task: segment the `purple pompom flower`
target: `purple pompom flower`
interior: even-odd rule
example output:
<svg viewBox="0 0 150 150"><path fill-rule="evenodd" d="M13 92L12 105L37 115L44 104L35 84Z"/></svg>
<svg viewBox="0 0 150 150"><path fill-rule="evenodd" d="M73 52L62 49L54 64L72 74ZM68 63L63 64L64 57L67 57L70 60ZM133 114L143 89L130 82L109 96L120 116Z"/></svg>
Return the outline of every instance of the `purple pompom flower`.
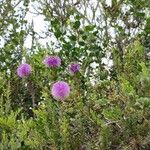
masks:
<svg viewBox="0 0 150 150"><path fill-rule="evenodd" d="M17 69L17 75L22 78L28 76L31 72L31 66L29 64L25 63L21 64Z"/></svg>
<svg viewBox="0 0 150 150"><path fill-rule="evenodd" d="M75 73L79 72L80 68L80 64L76 63L71 63L69 66L69 71L71 74L75 74Z"/></svg>
<svg viewBox="0 0 150 150"><path fill-rule="evenodd" d="M66 82L62 81L58 81L52 85L52 87L51 92L54 99L62 101L64 100L69 96L70 92L70 87Z"/></svg>
<svg viewBox="0 0 150 150"><path fill-rule="evenodd" d="M52 68L59 67L61 65L61 61L60 57L56 56L48 56L43 60L45 61L43 61L46 66Z"/></svg>

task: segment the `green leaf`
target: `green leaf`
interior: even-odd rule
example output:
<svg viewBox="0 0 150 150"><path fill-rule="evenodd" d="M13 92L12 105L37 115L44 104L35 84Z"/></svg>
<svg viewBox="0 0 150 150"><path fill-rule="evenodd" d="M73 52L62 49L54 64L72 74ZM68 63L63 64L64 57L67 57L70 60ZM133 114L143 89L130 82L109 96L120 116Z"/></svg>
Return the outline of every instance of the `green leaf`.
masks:
<svg viewBox="0 0 150 150"><path fill-rule="evenodd" d="M135 93L135 91L133 87L130 83L130 82L123 78L121 78L121 80L122 84L121 82L122 90L125 94L131 94Z"/></svg>
<svg viewBox="0 0 150 150"><path fill-rule="evenodd" d="M85 42L81 41L79 41L79 45L82 46L86 45L85 44Z"/></svg>
<svg viewBox="0 0 150 150"><path fill-rule="evenodd" d="M51 25L54 27L58 26L60 23L57 19L55 19L51 21Z"/></svg>
<svg viewBox="0 0 150 150"><path fill-rule="evenodd" d="M71 35L69 38L73 41L76 41L76 36L75 35Z"/></svg>
<svg viewBox="0 0 150 150"><path fill-rule="evenodd" d="M85 31L93 31L95 27L95 25L89 25L85 26Z"/></svg>
<svg viewBox="0 0 150 150"><path fill-rule="evenodd" d="M78 29L80 26L80 21L76 21L73 26L74 29Z"/></svg>
<svg viewBox="0 0 150 150"><path fill-rule="evenodd" d="M150 107L150 98L146 97L142 97L138 99L137 102L145 108L148 107Z"/></svg>
<svg viewBox="0 0 150 150"><path fill-rule="evenodd" d="M103 110L103 114L105 117L106 118L112 120L117 120L121 119L122 113L121 109L118 107L114 107L110 108Z"/></svg>
<svg viewBox="0 0 150 150"><path fill-rule="evenodd" d="M86 34L85 36L84 34L82 37L83 40L86 40L87 38Z"/></svg>
<svg viewBox="0 0 150 150"><path fill-rule="evenodd" d="M145 13L143 12L137 12L136 15L140 17L144 17L145 15Z"/></svg>
<svg viewBox="0 0 150 150"><path fill-rule="evenodd" d="M60 30L56 30L58 31L54 32L54 35L57 37L55 38L59 38L61 35L61 34Z"/></svg>
<svg viewBox="0 0 150 150"><path fill-rule="evenodd" d="M109 103L108 100L108 99L103 98L98 100L98 104L102 105L103 106L107 105Z"/></svg>
<svg viewBox="0 0 150 150"><path fill-rule="evenodd" d="M142 75L146 76L145 77L149 76L149 71L144 62L141 62L140 65L142 69Z"/></svg>

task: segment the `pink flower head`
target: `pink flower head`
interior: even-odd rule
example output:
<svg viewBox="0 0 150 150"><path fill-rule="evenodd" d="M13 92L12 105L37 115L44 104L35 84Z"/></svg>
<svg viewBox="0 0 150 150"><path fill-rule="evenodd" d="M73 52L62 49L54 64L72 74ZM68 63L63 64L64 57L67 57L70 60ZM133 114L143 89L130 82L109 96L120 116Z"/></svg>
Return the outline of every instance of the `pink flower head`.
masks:
<svg viewBox="0 0 150 150"><path fill-rule="evenodd" d="M69 71L71 74L75 74L75 73L79 72L80 68L80 64L76 63L71 63L69 67Z"/></svg>
<svg viewBox="0 0 150 150"><path fill-rule="evenodd" d="M47 56L44 60L44 64L48 67L52 68L59 67L61 65L61 61L60 57L56 56Z"/></svg>
<svg viewBox="0 0 150 150"><path fill-rule="evenodd" d="M31 66L29 64L25 63L21 64L17 69L17 75L22 78L28 76L31 72Z"/></svg>
<svg viewBox="0 0 150 150"><path fill-rule="evenodd" d="M51 92L54 99L62 101L64 100L69 96L70 92L70 87L66 82L62 81L58 81L52 85L52 87Z"/></svg>

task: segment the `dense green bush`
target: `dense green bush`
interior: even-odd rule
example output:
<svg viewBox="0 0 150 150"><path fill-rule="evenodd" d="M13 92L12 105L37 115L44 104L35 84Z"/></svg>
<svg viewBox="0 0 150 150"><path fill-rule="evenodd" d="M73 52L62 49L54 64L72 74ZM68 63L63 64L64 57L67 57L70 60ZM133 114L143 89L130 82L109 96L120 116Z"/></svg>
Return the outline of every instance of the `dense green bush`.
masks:
<svg viewBox="0 0 150 150"><path fill-rule="evenodd" d="M0 150L85 150L150 150L150 84L149 53L150 47L149 43L150 31L150 6L149 1L145 0L141 1L137 0L118 1L112 0L112 6L107 6L104 1L97 1L96 7L92 10L93 16L91 21L86 12L79 11L78 6L91 6L90 0L86 1L78 1L74 4L69 1L64 1L64 7L63 9L59 1L53 1L49 4L47 0L38 1L38 8L36 13L44 16L48 28L45 34L54 38L57 43L56 45L49 42L44 47L40 42L40 35L34 31L33 23L29 25L25 17L29 10L29 5L35 1L11 1L3 0L0 4L1 13L0 20L0 36L4 41L4 45L1 45L0 52ZM70 96L63 101L57 101L52 97L51 90L53 83L60 80L65 81L69 84L71 91ZM42 62L47 55L55 55L60 57L62 61L60 67L56 68L49 68ZM32 66L32 71L30 75L24 78L19 77L16 70L24 58L28 64ZM73 75L68 72L68 65L73 62L78 62L81 66L80 72ZM30 34L32 38L32 44L31 48L27 48L24 44L26 39ZM104 64L103 59L108 57L108 61L112 61L111 67ZM109 33L109 29L115 29L115 38ZM122 12L123 7L130 8L127 12ZM101 10L100 17L96 15L97 10ZM94 62L96 67L91 67ZM124 24L118 23L121 20ZM101 22L97 21L101 18Z"/></svg>

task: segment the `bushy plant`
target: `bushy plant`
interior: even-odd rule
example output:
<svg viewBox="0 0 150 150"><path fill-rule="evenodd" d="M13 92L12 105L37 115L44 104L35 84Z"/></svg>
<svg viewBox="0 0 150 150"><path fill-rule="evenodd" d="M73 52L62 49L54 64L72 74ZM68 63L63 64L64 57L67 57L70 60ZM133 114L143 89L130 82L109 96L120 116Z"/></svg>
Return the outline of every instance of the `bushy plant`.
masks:
<svg viewBox="0 0 150 150"><path fill-rule="evenodd" d="M150 150L150 82L149 55L148 51L149 45L149 14L149 2L145 0L141 1L141 5L139 5L140 1L119 1L113 0L111 6L107 6L104 1L97 1L96 8L92 11L93 16L91 21L86 14L87 10L84 10L85 14L83 15L78 6L88 6L92 5L90 0L73 4L69 1L63 1L63 5L58 2L38 1L38 10L43 14L48 25L47 36L53 35L57 44L48 43L45 47L37 40L41 38L34 30L33 23L29 25L24 17L28 12L30 1L18 2L12 0L14 3L4 0L0 6L2 13L0 36L2 36L5 42L1 48L0 59L0 149L5 150ZM31 48L24 47L24 42L28 35L32 35L32 43ZM99 17L95 18L97 10L101 10L101 25L98 21ZM107 62L112 61L111 67L103 63L103 58L107 58ZM108 33L112 28L116 31L115 37ZM123 8L130 9L127 11L122 11ZM124 23L123 27L118 21ZM91 65L95 63L94 67Z"/></svg>

